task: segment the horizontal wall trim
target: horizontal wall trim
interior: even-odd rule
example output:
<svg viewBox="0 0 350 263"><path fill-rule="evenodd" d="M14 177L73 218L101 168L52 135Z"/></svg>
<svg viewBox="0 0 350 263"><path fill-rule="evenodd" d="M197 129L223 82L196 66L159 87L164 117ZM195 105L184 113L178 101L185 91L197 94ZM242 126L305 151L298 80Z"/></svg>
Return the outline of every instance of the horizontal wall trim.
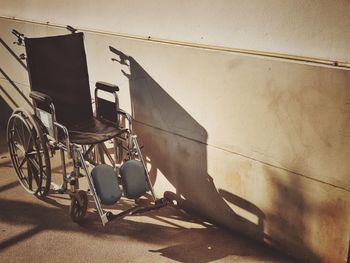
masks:
<svg viewBox="0 0 350 263"><path fill-rule="evenodd" d="M318 179L289 169L284 167L279 166L263 161L257 159L238 152L233 151L229 149L225 148L205 142L177 133L166 130L137 120L133 120L133 122L162 132L173 135L178 136L184 139L205 145L207 147L211 147L232 154L248 159L254 162L257 162L263 165L265 165L286 172L291 173L295 175L300 176L309 180L339 189L350 193L350 189L345 187L340 186L324 181Z"/></svg>
<svg viewBox="0 0 350 263"><path fill-rule="evenodd" d="M81 27L76 29L83 32L114 36L129 39L151 42L162 44L174 45L179 46L217 51L241 54L264 57L302 63L329 67L334 68L339 68L347 70L350 70L350 62L343 62L339 61L322 59L318 58L293 55L278 53L244 49L235 48L201 44L197 43L190 42L186 42L156 38L149 36L141 36L133 35L122 33L118 33L88 28ZM36 21L19 18L0 15L0 19L12 20L17 22L21 22L33 24L42 25L58 28L65 29L66 25L59 24L47 21L48 22Z"/></svg>

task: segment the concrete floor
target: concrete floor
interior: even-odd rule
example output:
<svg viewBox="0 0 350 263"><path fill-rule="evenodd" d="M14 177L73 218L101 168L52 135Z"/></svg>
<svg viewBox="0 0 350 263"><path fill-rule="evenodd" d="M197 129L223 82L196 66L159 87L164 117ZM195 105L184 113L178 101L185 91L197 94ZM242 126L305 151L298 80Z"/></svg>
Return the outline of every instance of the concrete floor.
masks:
<svg viewBox="0 0 350 263"><path fill-rule="evenodd" d="M39 199L27 193L18 182L5 147L4 132L0 130L0 262L129 262L291 262L295 261L272 249L203 221L175 207L168 207L138 216L127 217L110 223L103 227L91 200L86 218L83 224L79 225L71 221L68 215L69 196L65 195L51 195L44 199ZM127 200L122 200L113 210L122 210L131 205Z"/></svg>

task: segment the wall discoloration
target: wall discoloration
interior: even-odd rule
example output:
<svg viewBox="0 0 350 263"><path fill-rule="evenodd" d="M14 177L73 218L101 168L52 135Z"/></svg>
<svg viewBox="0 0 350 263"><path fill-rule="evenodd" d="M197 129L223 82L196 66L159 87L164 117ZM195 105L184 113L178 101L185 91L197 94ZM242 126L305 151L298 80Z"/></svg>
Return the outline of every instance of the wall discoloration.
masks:
<svg viewBox="0 0 350 263"><path fill-rule="evenodd" d="M89 33L85 36L91 82L102 80L119 84L121 105L133 114L138 135L151 168L151 176L158 194L165 193L177 200L179 205L196 212L222 225L278 247L304 260L332 262L343 262L348 247L350 231L348 223L350 219L348 163L350 137L348 136L350 125L349 94L350 71L341 70L263 58L151 43ZM1 21L0 34L11 41L7 34L14 27L28 35L62 34L67 32L60 29ZM109 61L118 54L109 50L110 46L130 57L127 65ZM11 69L16 67L8 60ZM15 81L22 82L21 76Z"/></svg>

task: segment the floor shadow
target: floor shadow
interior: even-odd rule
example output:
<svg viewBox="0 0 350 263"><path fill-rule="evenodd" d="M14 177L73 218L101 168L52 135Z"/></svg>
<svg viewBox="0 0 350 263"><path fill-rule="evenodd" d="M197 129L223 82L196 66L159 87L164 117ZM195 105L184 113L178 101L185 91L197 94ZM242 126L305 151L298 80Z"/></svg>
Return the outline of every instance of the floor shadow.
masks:
<svg viewBox="0 0 350 263"><path fill-rule="evenodd" d="M2 155L8 151L8 148L6 138L7 137L6 130L6 126L5 122L9 119L2 119L2 123L0 123L0 138L4 138L0 140L0 155ZM1 107L0 110L1 112ZM0 161L1 163L1 159Z"/></svg>
<svg viewBox="0 0 350 263"><path fill-rule="evenodd" d="M12 113L12 111L11 109L6 102L3 97L0 96L0 129L4 131L6 130L7 122L10 117ZM0 84L0 90L4 91L2 92L6 91ZM11 97L8 98L11 99ZM14 105L16 105L15 103Z"/></svg>
<svg viewBox="0 0 350 263"><path fill-rule="evenodd" d="M151 252L158 253L162 256L180 262L196 262L201 263L212 262L231 256L259 258L259 261L272 261L276 260L280 262L287 262L279 252L273 250L272 254L268 256L264 255L261 244L255 243L248 239L238 239L234 238L230 240L226 237L222 235L223 233L214 228L209 229L190 229L187 234L192 237L185 242L179 242L174 245L168 246L162 249L156 250L150 250ZM183 235L180 239L186 240Z"/></svg>
<svg viewBox="0 0 350 263"><path fill-rule="evenodd" d="M256 206L250 202L234 194L222 189L219 189L219 192L222 198L223 198L228 202L238 207L243 209L254 217L254 227L258 228L257 234L261 236L257 236L259 240L263 240L267 237L265 233L264 232L264 227L265 215L262 210L261 210Z"/></svg>
<svg viewBox="0 0 350 263"><path fill-rule="evenodd" d="M227 203L223 198L230 196L231 200L237 201L238 197L226 191L219 192L207 170L207 143L208 135L205 129L176 101L156 82L134 58L110 46L110 51L115 55L112 59L120 64L119 70L128 78L130 91L132 114L138 138L145 146L143 150L144 157L150 161L152 181L156 181L157 171L161 172L176 189L176 193L167 192L168 196L177 201L178 205L185 209L195 212L212 221L225 226L231 229L245 234L255 239L262 240L263 234L263 222L264 216L261 210L257 209L253 210L260 219L257 225L238 215ZM254 206L245 201L236 202L243 209L250 209ZM128 71L124 69L127 65Z"/></svg>
<svg viewBox="0 0 350 263"><path fill-rule="evenodd" d="M5 191L6 191L20 185L21 184L17 181L16 181L9 183L5 185L0 186L0 192Z"/></svg>
<svg viewBox="0 0 350 263"><path fill-rule="evenodd" d="M67 211L69 207L58 203L55 197L50 197L42 200L43 202L29 202L8 200L0 198L0 222L9 224L20 229L24 226L31 226L14 235L10 233L5 234L6 228L2 227L4 235L0 239L0 251L15 245L19 245L34 236L46 232L59 231L85 235L87 240L92 240L96 243L96 237L102 242L118 241L112 236L126 237L131 240L143 242L149 244L157 244L161 249L148 251L181 262L210 262L230 256L252 257L277 262L290 262L282 254L252 241L241 237L235 237L226 233L224 229L219 229L212 225L205 223L201 227L197 225L188 225L188 223L196 224L202 220L176 208L169 207L165 209L148 213L144 217L154 218L152 222L139 218L140 222L133 220L129 217L110 223L103 227L95 211L89 211L83 224L77 225L70 220ZM122 200L118 205L119 210L129 206L129 201ZM23 191L19 186L15 191Z"/></svg>

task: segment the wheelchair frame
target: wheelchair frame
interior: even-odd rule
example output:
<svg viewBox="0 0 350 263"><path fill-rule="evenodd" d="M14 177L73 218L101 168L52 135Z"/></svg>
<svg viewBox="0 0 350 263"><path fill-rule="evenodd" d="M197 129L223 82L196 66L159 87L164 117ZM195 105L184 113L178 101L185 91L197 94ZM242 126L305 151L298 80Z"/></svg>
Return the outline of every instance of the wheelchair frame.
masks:
<svg viewBox="0 0 350 263"><path fill-rule="evenodd" d="M170 202L163 198L157 199L141 151L137 138L132 129L132 119L131 115L119 108L118 87L104 82L97 82L94 95L96 117L99 117L99 91L104 91L114 96L115 112L119 126L123 119L127 126L122 132L112 139L114 146L115 156L114 161L104 142L86 146L77 144L70 141L69 134L67 127L57 121L55 107L50 97L43 93L36 91L31 91L29 95L33 102L34 115L22 108L15 109L8 122L7 133L8 146L12 162L21 185L30 193L39 196L46 196L52 186L55 193L68 193L71 199L69 212L73 221L78 222L82 221L87 210L88 200L86 192L79 189L79 178L83 176L87 178L88 186L103 225L115 219L134 214L148 211L166 206ZM147 186L153 198L153 205L144 207L136 205L118 214L114 214L103 210L100 199L97 193L90 170L100 162L104 163L104 154L107 156L117 175L122 163L126 160L135 159L141 162L145 171ZM63 183L59 186L51 182L51 167L49 153L53 156L60 150ZM42 110L37 107L37 102L47 105L50 110L46 118L42 119ZM16 44L24 45L25 40L22 34L13 29L12 33L18 38ZM68 174L66 164L66 153L73 163L73 171ZM22 169L26 162L28 178L25 177ZM17 153L18 149L24 153L22 161ZM76 30L71 27L66 27L74 34ZM33 180L38 186L33 190ZM63 134L63 139L59 138L59 134Z"/></svg>

